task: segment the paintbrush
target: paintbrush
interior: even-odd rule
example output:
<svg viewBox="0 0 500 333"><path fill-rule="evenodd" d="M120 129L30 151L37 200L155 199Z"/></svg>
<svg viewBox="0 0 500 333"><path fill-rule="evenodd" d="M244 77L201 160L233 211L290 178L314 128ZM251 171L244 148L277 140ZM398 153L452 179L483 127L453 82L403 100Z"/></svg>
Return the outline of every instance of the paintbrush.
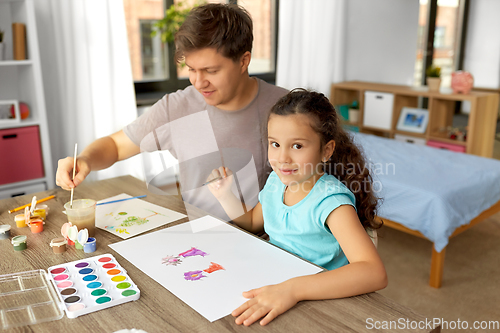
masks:
<svg viewBox="0 0 500 333"><path fill-rule="evenodd" d="M73 176L72 180L74 181L76 169L76 165L77 149L77 143L75 143L74 159L73 172ZM74 188L75 187L71 188L70 209L71 208L72 208L73 197L74 193Z"/></svg>

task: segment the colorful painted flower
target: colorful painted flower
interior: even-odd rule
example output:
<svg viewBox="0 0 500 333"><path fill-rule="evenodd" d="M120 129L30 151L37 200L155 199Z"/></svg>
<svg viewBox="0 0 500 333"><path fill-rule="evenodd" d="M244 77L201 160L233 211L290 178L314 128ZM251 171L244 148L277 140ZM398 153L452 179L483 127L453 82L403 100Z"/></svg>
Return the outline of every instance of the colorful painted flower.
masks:
<svg viewBox="0 0 500 333"><path fill-rule="evenodd" d="M185 280L192 281L199 280L204 277L206 277L207 276L203 275L203 271L190 271L185 273L184 272L184 276Z"/></svg>
<svg viewBox="0 0 500 333"><path fill-rule="evenodd" d="M208 269L203 270L204 272L209 273L216 272L214 271L221 270L225 270L222 266L216 263L212 262L211 263Z"/></svg>
<svg viewBox="0 0 500 333"><path fill-rule="evenodd" d="M189 250L179 254L179 256L186 257L199 255L203 257L208 254L194 247L193 247Z"/></svg>
<svg viewBox="0 0 500 333"><path fill-rule="evenodd" d="M175 256L174 256L169 255L164 258L162 258L162 264L169 265L171 265L176 266L182 262L182 261L179 257Z"/></svg>

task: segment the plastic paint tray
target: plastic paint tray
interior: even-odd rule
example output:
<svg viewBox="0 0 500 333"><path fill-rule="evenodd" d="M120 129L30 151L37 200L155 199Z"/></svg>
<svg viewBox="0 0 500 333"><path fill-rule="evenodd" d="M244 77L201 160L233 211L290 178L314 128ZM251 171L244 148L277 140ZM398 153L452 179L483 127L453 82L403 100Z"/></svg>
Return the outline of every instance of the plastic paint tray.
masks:
<svg viewBox="0 0 500 333"><path fill-rule="evenodd" d="M111 254L106 254L49 267L48 273L42 270L37 270L0 276L0 318L3 329L25 325L29 325L47 321L57 320L63 317L65 311L68 318L73 318L127 302L139 299L141 292Z"/></svg>

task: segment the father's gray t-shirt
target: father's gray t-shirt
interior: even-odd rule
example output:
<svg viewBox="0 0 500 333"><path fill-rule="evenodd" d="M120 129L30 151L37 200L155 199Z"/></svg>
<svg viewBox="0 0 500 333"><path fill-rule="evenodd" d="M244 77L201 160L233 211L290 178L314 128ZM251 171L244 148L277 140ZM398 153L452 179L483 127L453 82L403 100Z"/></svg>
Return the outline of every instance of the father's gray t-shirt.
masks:
<svg viewBox="0 0 500 333"><path fill-rule="evenodd" d="M258 201L258 192L262 189L271 170L267 161L267 117L272 106L289 91L257 79L259 87L257 95L245 108L235 111L226 111L207 104L201 94L192 86L166 95L141 116L124 128L125 134L136 144L141 147L141 152L148 152L168 150L178 161L178 180L183 200L216 216L228 220L227 216L219 203L209 191L207 186L203 186L213 169L218 168L223 164L235 174L233 185L233 193L244 201L248 208L254 207ZM168 168L161 159L143 167L161 171ZM164 173L172 174L172 168Z"/></svg>

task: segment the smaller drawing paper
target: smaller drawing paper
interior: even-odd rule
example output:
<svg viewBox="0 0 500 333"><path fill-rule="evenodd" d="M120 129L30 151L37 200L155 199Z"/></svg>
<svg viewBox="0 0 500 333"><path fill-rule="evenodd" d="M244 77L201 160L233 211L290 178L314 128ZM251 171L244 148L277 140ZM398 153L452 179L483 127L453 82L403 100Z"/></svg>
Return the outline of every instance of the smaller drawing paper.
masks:
<svg viewBox="0 0 500 333"><path fill-rule="evenodd" d="M125 201L96 206L96 227L110 232L124 239L129 238L150 230L186 217L186 215L171 210L145 201L140 199L133 199ZM122 194L99 201L98 203L130 198L130 195L123 193Z"/></svg>
<svg viewBox="0 0 500 333"><path fill-rule="evenodd" d="M209 216L201 218L127 240L108 245L114 250L195 310L211 322L228 315L247 300L241 294L246 291L268 285L280 283L294 277L319 273L323 269L299 258L265 241Z"/></svg>

